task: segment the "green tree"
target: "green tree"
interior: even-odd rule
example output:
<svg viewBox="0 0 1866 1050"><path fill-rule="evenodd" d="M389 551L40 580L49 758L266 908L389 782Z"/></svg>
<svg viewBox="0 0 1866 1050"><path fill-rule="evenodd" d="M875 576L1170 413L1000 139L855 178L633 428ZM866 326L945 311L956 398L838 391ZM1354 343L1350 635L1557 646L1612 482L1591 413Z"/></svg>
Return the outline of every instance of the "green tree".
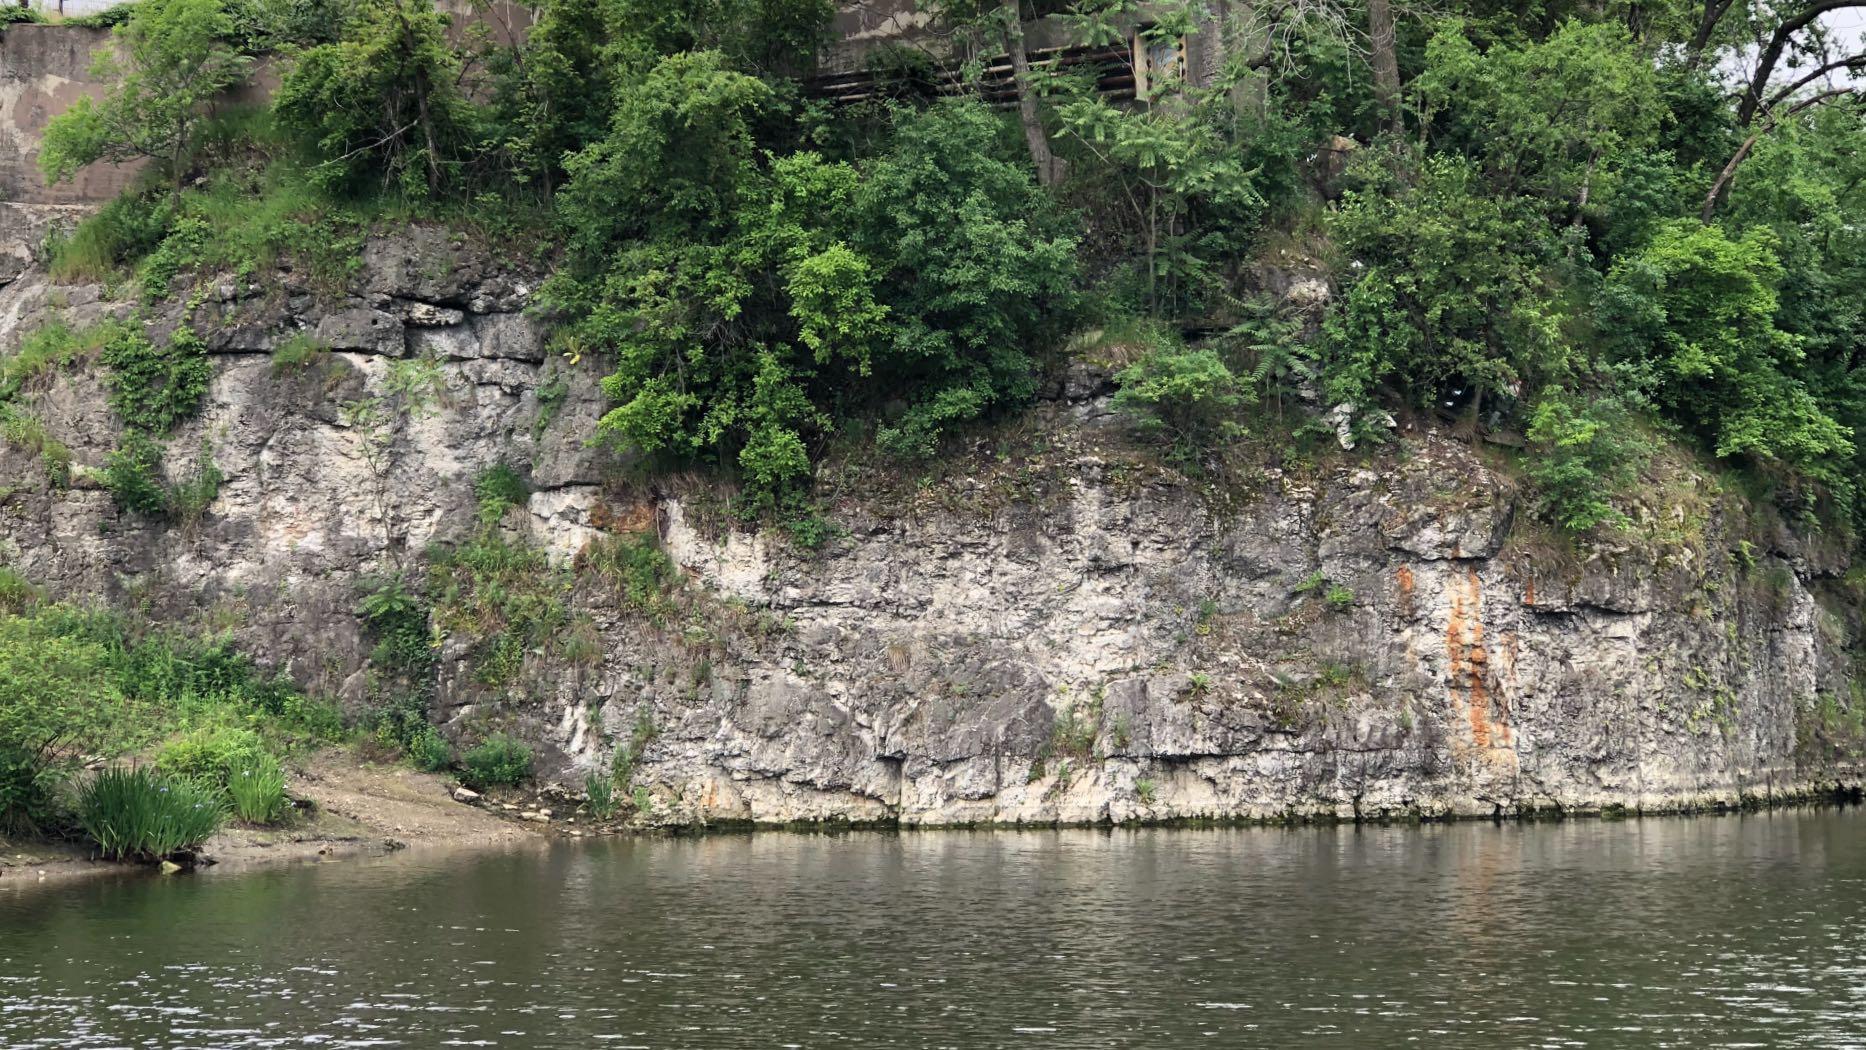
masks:
<svg viewBox="0 0 1866 1050"><path fill-rule="evenodd" d="M273 102L273 112L282 126L308 143L318 163L314 173L325 187L359 188L364 176L375 176L383 188L398 187L417 196L438 193L457 173L461 153L474 138L475 110L459 90L461 58L447 38L447 17L423 0L361 0L338 41L304 50L286 73Z"/></svg>
<svg viewBox="0 0 1866 1050"><path fill-rule="evenodd" d="M884 272L876 297L891 310L892 333L874 371L880 390L895 391L909 406L903 419L878 434L882 446L902 455L929 455L945 428L1030 399L1035 390L1037 354L1061 342L1079 305L1077 241L1070 226L1004 141L1004 126L984 104L970 100L948 100L920 113L901 116L886 152L865 168L857 197L860 229L855 242Z"/></svg>
<svg viewBox="0 0 1866 1050"><path fill-rule="evenodd" d="M1479 160L1485 177L1499 195L1528 194L1553 209L1576 212L1596 203L1622 167L1654 147L1664 112L1659 76L1651 59L1639 51L1626 29L1614 23L1564 22L1549 39L1480 51L1461 22L1453 20L1440 27L1426 49L1426 70L1411 84L1442 148L1453 147Z"/></svg>
<svg viewBox="0 0 1866 1050"><path fill-rule="evenodd" d="M98 161L121 162L148 157L159 167L177 196L194 160L201 126L224 91L245 78L252 62L227 43L234 25L221 0L145 0L136 5L129 20L113 30L111 46L99 50L93 59L92 76L114 85L101 101L83 98L49 122L39 163L49 182L57 183L71 177L78 169Z"/></svg>
<svg viewBox="0 0 1866 1050"><path fill-rule="evenodd" d="M1661 227L1645 249L1615 263L1602 292L1600 330L1609 336L1614 351L1652 400L1674 421L1705 436L1718 456L1744 455L1781 460L1807 469L1840 488L1852 487L1836 466L1853 452L1850 434L1817 403L1798 374L1805 360L1799 340L1776 325L1782 271L1771 232L1756 228L1738 239L1694 220L1676 220Z"/></svg>
<svg viewBox="0 0 1866 1050"><path fill-rule="evenodd" d="M1242 121L1230 88L1241 75L1234 71L1208 87L1197 87L1168 69L1154 69L1144 104L1121 104L1102 91L1098 73L1061 77L1050 85L1058 121L1090 193L1098 200L1101 224L1124 233L1137 259L1139 304L1154 315L1196 314L1220 296L1213 294L1223 285L1222 263L1245 251L1267 208L1248 149L1253 134L1263 130L1262 121ZM1123 40L1138 7L1129 0L1097 0L1075 6L1069 18L1075 32L1091 42L1110 47ZM1172 48L1205 17L1190 3L1155 4L1148 25L1139 32L1141 45Z"/></svg>
<svg viewBox="0 0 1866 1050"><path fill-rule="evenodd" d="M1348 194L1331 226L1354 280L1325 317L1322 333L1324 379L1329 402L1363 409L1378 402L1380 388L1391 385L1414 405L1445 407L1467 397L1472 418L1480 418L1488 401L1520 395L1524 381L1561 373L1565 351L1560 335L1561 309L1544 276L1553 249L1545 223L1520 200L1489 196L1473 163L1451 154L1429 157L1415 187L1378 186Z"/></svg>
<svg viewBox="0 0 1866 1050"><path fill-rule="evenodd" d="M774 84L812 69L834 6L827 0L545 0L523 46L490 54L497 73L495 109L504 146L521 178L537 180L548 194L562 184L564 158L604 138L615 101L667 56L705 51L714 53L724 67Z"/></svg>

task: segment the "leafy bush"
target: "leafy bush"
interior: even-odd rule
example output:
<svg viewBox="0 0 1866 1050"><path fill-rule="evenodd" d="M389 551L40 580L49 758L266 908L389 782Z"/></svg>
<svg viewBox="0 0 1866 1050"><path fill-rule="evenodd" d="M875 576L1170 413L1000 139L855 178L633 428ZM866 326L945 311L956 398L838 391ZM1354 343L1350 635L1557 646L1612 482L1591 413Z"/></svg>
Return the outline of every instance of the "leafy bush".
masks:
<svg viewBox="0 0 1866 1050"><path fill-rule="evenodd" d="M275 757L264 753L238 759L228 770L227 791L231 798L234 812L242 821L254 824L271 824L282 817L288 805L283 768Z"/></svg>
<svg viewBox="0 0 1866 1050"><path fill-rule="evenodd" d="M1416 407L1459 405L1461 397L1479 415L1489 402L1512 396L1521 381L1558 366L1563 350L1552 339L1559 309L1543 277L1551 250L1542 220L1522 201L1488 195L1476 166L1453 155L1428 158L1416 186L1377 185L1347 195L1331 226L1344 252L1361 264L1352 283L1332 306L1322 327L1324 392L1329 404L1364 408L1377 404L1381 387L1394 386Z"/></svg>
<svg viewBox="0 0 1866 1050"><path fill-rule="evenodd" d="M206 221L187 215L173 223L159 244L142 260L138 277L144 299L156 303L167 298L172 284L177 275L197 261L210 239L212 232Z"/></svg>
<svg viewBox="0 0 1866 1050"><path fill-rule="evenodd" d="M638 713L627 741L616 748L611 757L611 780L618 785L627 786L632 783L637 768L650 743L658 733L650 708L644 706Z"/></svg>
<svg viewBox="0 0 1866 1050"><path fill-rule="evenodd" d="M56 817L52 792L79 753L121 754L184 732L161 750L160 769L204 781L217 792L225 789L227 769L243 755L265 754L261 731L280 745L337 739L343 728L335 708L305 697L284 680L264 676L225 639L202 639L136 628L122 616L27 600L0 616L0 831L41 829Z"/></svg>
<svg viewBox="0 0 1866 1050"><path fill-rule="evenodd" d="M1627 517L1612 504L1614 494L1630 483L1647 450L1621 400L1602 396L1582 406L1558 386L1545 392L1534 412L1528 434L1533 451L1526 461L1526 471L1540 493L1542 514L1570 531L1585 531L1600 525L1620 526Z"/></svg>
<svg viewBox="0 0 1866 1050"><path fill-rule="evenodd" d="M430 645L429 610L425 602L398 577L386 576L365 583L366 590L357 609L376 643L371 655L372 662L396 676L405 680L421 676L433 665L434 655Z"/></svg>
<svg viewBox="0 0 1866 1050"><path fill-rule="evenodd" d="M53 789L59 778L58 765L69 749L93 746L107 730L120 698L107 675L107 652L100 646L50 632L34 619L12 615L0 617L0 831L27 832L43 826L52 816Z"/></svg>
<svg viewBox="0 0 1866 1050"><path fill-rule="evenodd" d="M507 511L526 504L531 491L524 478L505 463L498 463L478 476L474 488L480 520L487 524L495 524L503 519Z"/></svg>
<svg viewBox="0 0 1866 1050"><path fill-rule="evenodd" d="M465 753L462 760L462 780L470 787L479 790L495 786L512 786L524 782L532 775L532 751L521 742L504 734L495 734Z"/></svg>
<svg viewBox="0 0 1866 1050"><path fill-rule="evenodd" d="M246 729L220 727L198 730L164 745L156 756L155 768L166 775L204 785L224 793L236 772L260 764L271 758L257 733Z"/></svg>
<svg viewBox="0 0 1866 1050"><path fill-rule="evenodd" d="M35 833L50 825L55 818L58 787L63 779L63 771L39 753L16 746L0 744L0 836Z"/></svg>
<svg viewBox="0 0 1866 1050"><path fill-rule="evenodd" d="M571 179L557 202L572 248L572 263L549 285L547 299L571 317L570 344L613 353L618 366L603 387L616 406L599 424L604 435L651 456L736 466L757 508L777 510L808 483L814 447L833 429L835 413L900 399L905 413L878 435L885 447L908 456L931 453L945 429L1029 398L1035 388L1033 352L1049 343L1073 304L1074 242L1028 172L1005 158L1000 123L980 102L946 102L920 114L902 112L889 148L864 170L814 153L760 154L753 132L773 101L768 86L727 68L718 54L665 58L620 98L609 135L566 160Z"/></svg>
<svg viewBox="0 0 1866 1050"><path fill-rule="evenodd" d="M171 778L148 768L115 768L101 772L82 789L77 806L78 821L106 858L156 861L197 848L220 829L226 815L220 792L185 779Z"/></svg>
<svg viewBox="0 0 1866 1050"><path fill-rule="evenodd" d="M127 512L151 516L158 516L168 513L171 496L163 473L163 450L160 444L139 431L130 431L125 437L122 444L108 455L100 479L118 507Z"/></svg>
<svg viewBox="0 0 1866 1050"><path fill-rule="evenodd" d="M437 772L451 767L454 760L453 748L433 726L423 726L409 738L406 749L409 759L418 769L428 772Z"/></svg>
<svg viewBox="0 0 1866 1050"><path fill-rule="evenodd" d="M1140 431L1164 435L1172 444L1174 457L1191 464L1240 431L1233 417L1243 400L1238 379L1214 350L1175 348L1155 350L1118 374L1114 406L1130 415Z"/></svg>
<svg viewBox="0 0 1866 1050"><path fill-rule="evenodd" d="M893 321L874 372L882 390L898 391L910 403L905 417L876 434L881 447L906 455L930 454L938 437L950 427L999 408L1019 406L1035 393L1035 354L1056 344L1078 308L1076 238L1022 161L1008 159L1000 121L984 104L970 100L951 100L899 119L889 148L865 172L856 200L861 223L857 241L883 276L876 296Z"/></svg>
<svg viewBox="0 0 1866 1050"><path fill-rule="evenodd" d="M196 414L213 374L203 341L187 326L176 329L166 346L157 347L132 325L119 324L112 327L102 345L102 361L106 368L111 407L128 427L159 436Z"/></svg>

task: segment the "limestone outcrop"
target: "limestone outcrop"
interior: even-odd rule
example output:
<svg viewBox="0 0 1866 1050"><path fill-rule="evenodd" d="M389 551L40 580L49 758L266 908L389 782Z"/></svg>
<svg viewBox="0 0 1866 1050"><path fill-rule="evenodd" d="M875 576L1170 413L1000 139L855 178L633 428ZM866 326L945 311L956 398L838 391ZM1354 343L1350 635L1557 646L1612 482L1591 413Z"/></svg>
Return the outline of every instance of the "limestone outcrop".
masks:
<svg viewBox="0 0 1866 1050"><path fill-rule="evenodd" d="M1188 480L1131 439L1109 406L1106 377L1078 364L1027 414L929 466L832 462L818 482L837 533L816 549L736 523L711 481L645 475L588 442L601 411L600 363L556 353L528 307L537 277L433 228L371 240L359 276L335 290L286 272L256 283L225 277L147 319L157 337L186 321L208 342L215 373L202 415L168 440L168 471L179 479L208 457L225 479L206 513L186 523L123 514L96 478L119 433L92 361L34 382L24 405L73 456L62 488L28 447L0 449L4 560L56 593L138 606L156 618L230 631L261 659L358 711L372 701L371 640L356 610L362 581L394 573L420 579L424 551L480 529L473 479L503 463L528 481L528 504L503 527L561 565L575 655L556 638L523 654L522 673L494 686L474 672L474 639L440 631L429 715L458 743L506 727L537 745L544 774L572 785L624 748L653 820L970 822L1480 814L1528 809L1668 808L1795 795L1859 778L1831 723L1852 709L1852 654L1861 626L1842 544L1753 513L1698 466L1674 462L1637 526L1603 544L1573 546L1541 529L1505 464L1461 438L1414 423L1381 449L1261 452L1225 479ZM0 351L52 318L78 325L134 311L96 287L59 286L25 263L0 289ZM653 615L576 556L595 540L622 531L651 532L682 573L678 599Z"/></svg>

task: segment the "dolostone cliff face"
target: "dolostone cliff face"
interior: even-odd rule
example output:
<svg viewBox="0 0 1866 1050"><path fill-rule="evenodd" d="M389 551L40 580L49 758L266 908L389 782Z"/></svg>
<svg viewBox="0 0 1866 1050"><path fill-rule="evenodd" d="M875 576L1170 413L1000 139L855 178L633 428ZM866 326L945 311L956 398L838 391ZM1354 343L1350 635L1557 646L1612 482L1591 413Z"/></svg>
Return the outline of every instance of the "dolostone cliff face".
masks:
<svg viewBox="0 0 1866 1050"><path fill-rule="evenodd" d="M1858 615L1841 543L1762 520L1695 466L1675 462L1640 525L1607 545L1573 548L1536 528L1510 475L1483 447L1418 426L1378 450L1297 458L1270 453L1224 482L1186 480L1130 439L1109 406L1106 371L1075 363L1027 414L930 467L842 462L819 482L838 533L812 551L774 530L732 528L707 480L643 477L587 443L602 409L598 364L555 354L526 306L536 280L436 229L371 239L360 275L337 294L282 273L256 284L221 278L196 303L153 311L157 339L186 319L209 344L214 376L202 414L166 442L173 477L209 456L225 479L198 521L155 521L121 512L95 478L118 434L95 363L67 368L25 394L29 409L74 455L70 487L58 488L30 450L0 449L6 561L56 593L139 607L161 620L229 630L258 658L358 711L374 701L380 676L357 601L367 579L423 577L426 552L490 529L549 554L536 584L562 610L550 637L527 646L516 674L484 674L485 639L440 617L428 715L458 744L508 729L538 746L544 775L574 785L621 750L652 822L897 821L904 824L1483 814L1535 809L1661 809L1791 798L1859 782L1836 712L1850 711ZM95 287L60 287L27 265L0 289L0 349L53 318L75 326L133 312ZM613 534L650 536L678 567L677 584L650 604L578 555ZM523 510L489 525L478 515L474 479L503 463L529 482ZM292 341L321 351L274 359ZM405 397L413 372L428 392Z"/></svg>

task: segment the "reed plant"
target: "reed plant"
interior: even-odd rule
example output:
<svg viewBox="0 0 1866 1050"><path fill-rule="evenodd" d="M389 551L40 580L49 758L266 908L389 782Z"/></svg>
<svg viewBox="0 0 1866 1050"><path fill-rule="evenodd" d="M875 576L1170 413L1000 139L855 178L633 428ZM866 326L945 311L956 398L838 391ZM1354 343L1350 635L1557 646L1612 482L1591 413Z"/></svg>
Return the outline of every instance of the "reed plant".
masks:
<svg viewBox="0 0 1866 1050"><path fill-rule="evenodd" d="M614 780L607 774L600 772L592 772L586 776L586 793L591 814L598 819L607 820L614 816L619 807Z"/></svg>
<svg viewBox="0 0 1866 1050"><path fill-rule="evenodd" d="M285 778L280 762L268 754L261 753L239 759L229 772L226 789L232 800L234 812L240 820L254 824L271 824L279 820L285 812L288 802L284 788Z"/></svg>
<svg viewBox="0 0 1866 1050"><path fill-rule="evenodd" d="M82 826L107 858L158 861L198 847L220 829L226 814L220 795L209 787L180 778L169 777L147 767L119 767L103 770L81 791L77 815Z"/></svg>

